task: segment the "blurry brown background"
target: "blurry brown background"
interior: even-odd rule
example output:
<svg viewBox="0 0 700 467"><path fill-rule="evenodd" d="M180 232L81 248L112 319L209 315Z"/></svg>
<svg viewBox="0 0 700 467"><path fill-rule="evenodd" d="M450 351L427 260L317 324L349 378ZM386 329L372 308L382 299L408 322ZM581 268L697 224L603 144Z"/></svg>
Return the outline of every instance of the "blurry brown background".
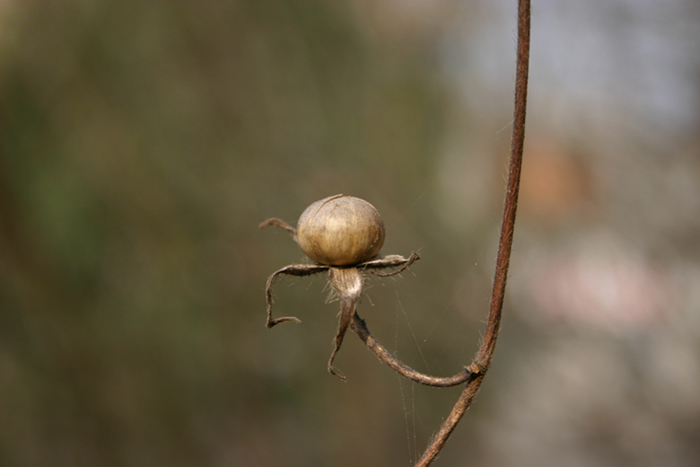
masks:
<svg viewBox="0 0 700 467"><path fill-rule="evenodd" d="M363 197L380 209L387 228L386 255L420 250L423 259L399 278L372 279L359 311L382 342L408 363L431 374L452 375L474 355L487 311L511 126L516 1L355 0L342 2L273 0L139 1L0 1L0 466L409 466L416 459L458 395L458 389L430 389L403 382L349 334L335 364L349 379L343 384L325 372L339 304L325 304L324 277L284 279L276 287L276 315L298 315L304 323L265 329L264 281L276 268L305 259L286 232L256 228L260 221L275 216L292 223L310 202L339 192ZM435 466L698 466L700 454L700 4L690 0L534 0L530 100L522 196L502 337L482 391Z"/></svg>

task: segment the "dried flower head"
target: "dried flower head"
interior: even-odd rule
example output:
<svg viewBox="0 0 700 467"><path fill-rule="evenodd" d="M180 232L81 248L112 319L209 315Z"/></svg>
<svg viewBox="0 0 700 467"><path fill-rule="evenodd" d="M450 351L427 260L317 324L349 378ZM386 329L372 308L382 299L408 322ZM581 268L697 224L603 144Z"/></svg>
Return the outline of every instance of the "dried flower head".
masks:
<svg viewBox="0 0 700 467"><path fill-rule="evenodd" d="M294 264L286 266L269 276L266 287L267 309L267 327L270 328L279 323L287 321L300 322L296 317L271 318L271 307L273 302L271 288L275 279L281 275L305 276L327 271L329 283L338 296L341 306L341 311L338 329L334 342L334 349L328 363L328 371L337 377L344 379L331 365L341 345L345 334L355 312L356 306L362 292L363 272L367 270L381 277L399 274L420 257L414 251L407 259L398 255L377 257L384 242L385 233L383 221L374 206L362 199L341 194L326 198L311 204L301 215L296 229L279 219L274 218L261 223L260 227L273 225L291 232L304 253L317 264ZM387 268L399 268L387 273L377 272Z"/></svg>

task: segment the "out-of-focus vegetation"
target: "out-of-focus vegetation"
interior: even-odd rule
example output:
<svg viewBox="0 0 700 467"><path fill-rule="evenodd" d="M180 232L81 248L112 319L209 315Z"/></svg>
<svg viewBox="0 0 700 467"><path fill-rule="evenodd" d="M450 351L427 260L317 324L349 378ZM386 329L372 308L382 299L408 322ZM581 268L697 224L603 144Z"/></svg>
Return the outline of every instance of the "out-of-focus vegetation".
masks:
<svg viewBox="0 0 700 467"><path fill-rule="evenodd" d="M0 15L0 466L400 466L415 459L457 396L457 390L437 390L404 383L349 335L335 363L349 379L343 385L324 371L336 325L337 303L324 304L324 277L283 280L276 288L276 314L300 316L304 323L265 329L264 282L275 269L305 259L286 232L257 229L258 222L274 215L292 223L309 203L338 192L363 197L378 207L388 229L384 253L406 255L419 248L423 259L399 279L374 279L358 311L385 345L414 367L439 375L454 374L472 358L486 314L508 147L514 53L515 2L257 0L50 2L4 1ZM700 12L688 2L543 2L534 9L531 99L522 202L504 330L485 388L438 462L445 465L697 466L700 425L700 293L700 183L697 49Z"/></svg>

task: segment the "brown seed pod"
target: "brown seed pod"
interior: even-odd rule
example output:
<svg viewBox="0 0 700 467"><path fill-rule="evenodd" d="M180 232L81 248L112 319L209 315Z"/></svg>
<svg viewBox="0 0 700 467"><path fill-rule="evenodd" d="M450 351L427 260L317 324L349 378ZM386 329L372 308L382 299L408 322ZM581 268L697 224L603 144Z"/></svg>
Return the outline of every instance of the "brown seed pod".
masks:
<svg viewBox="0 0 700 467"><path fill-rule="evenodd" d="M333 266L344 266L353 265L370 259L377 255L383 245L385 233L383 222L375 207L367 201L352 196L336 195L315 202L305 209L298 221L296 239L302 250L309 258L322 264Z"/></svg>

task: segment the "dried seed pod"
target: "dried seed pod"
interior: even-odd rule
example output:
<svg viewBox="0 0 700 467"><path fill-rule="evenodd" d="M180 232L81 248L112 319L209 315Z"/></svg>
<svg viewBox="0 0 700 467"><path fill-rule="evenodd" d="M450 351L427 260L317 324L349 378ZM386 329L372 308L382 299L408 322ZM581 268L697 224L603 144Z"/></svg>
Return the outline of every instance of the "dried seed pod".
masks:
<svg viewBox="0 0 700 467"><path fill-rule="evenodd" d="M383 245L385 233L383 222L377 210L369 202L352 196L336 195L315 202L305 209L298 221L296 239L302 250L309 258L322 264L333 266L345 266L357 264L370 259L377 255Z"/></svg>
<svg viewBox="0 0 700 467"><path fill-rule="evenodd" d="M399 274L420 258L414 251L408 259L398 255L390 255L383 258L375 258L383 245L385 233L382 220L377 211L371 204L361 199L349 196L337 195L313 203L302 213L296 229L278 218L271 218L261 223L260 227L275 226L293 233L295 239L307 256L321 264L291 264L278 270L268 277L266 288L267 314L266 326L270 328L282 322L301 322L295 317L273 318L271 311L273 302L272 287L275 279L283 275L302 277L316 274L323 271L328 271L328 279L341 304L341 310L337 333L334 342L334 348L328 363L328 370L337 377L345 379L333 366L333 361L342 344L345 335L353 319L365 324L355 313L358 300L362 294L364 271L383 277ZM388 268L394 270L387 273L376 272ZM389 363L392 368L403 368L402 364L396 366ZM362 335L367 336L366 327ZM378 348L385 350L377 344Z"/></svg>

